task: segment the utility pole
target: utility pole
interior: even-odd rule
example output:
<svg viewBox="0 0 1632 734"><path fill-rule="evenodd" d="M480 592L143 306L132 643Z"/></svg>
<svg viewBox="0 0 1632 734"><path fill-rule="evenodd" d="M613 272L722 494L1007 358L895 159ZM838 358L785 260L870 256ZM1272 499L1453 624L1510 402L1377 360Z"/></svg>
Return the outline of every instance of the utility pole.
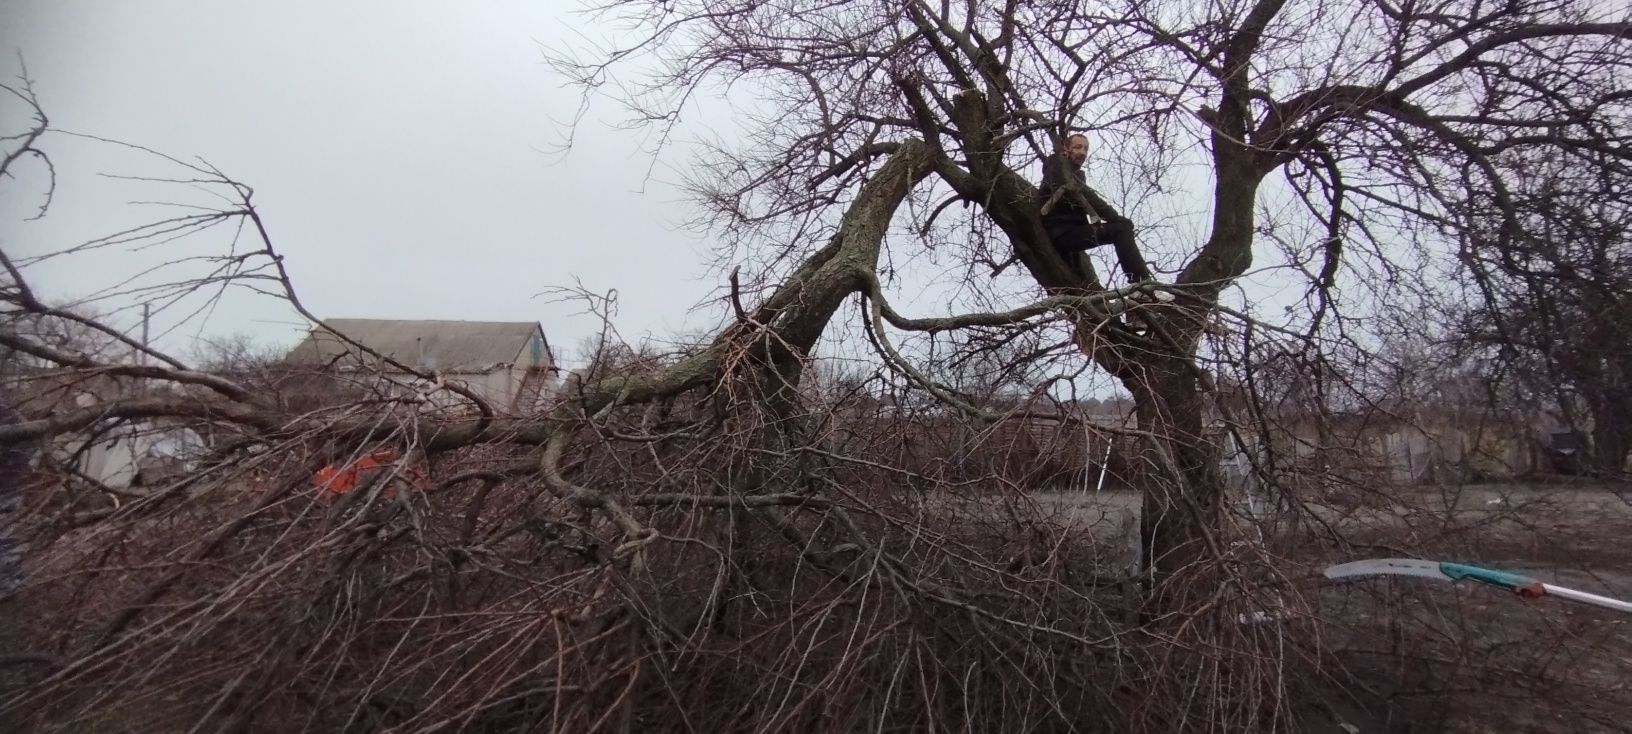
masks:
<svg viewBox="0 0 1632 734"><path fill-rule="evenodd" d="M141 346L143 351L139 356L139 364L143 366L147 366L150 331L150 320L151 304L144 302L143 308Z"/></svg>

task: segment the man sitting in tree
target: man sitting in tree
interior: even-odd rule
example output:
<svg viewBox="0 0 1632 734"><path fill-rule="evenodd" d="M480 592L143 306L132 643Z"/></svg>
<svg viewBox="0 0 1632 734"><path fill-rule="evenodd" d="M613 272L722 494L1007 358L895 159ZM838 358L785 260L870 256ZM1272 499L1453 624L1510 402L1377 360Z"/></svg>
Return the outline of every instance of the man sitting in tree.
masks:
<svg viewBox="0 0 1632 734"><path fill-rule="evenodd" d="M1043 221L1054 248L1075 272L1083 274L1080 254L1093 247L1112 243L1122 269L1132 283L1155 280L1135 242L1133 222L1118 213L1086 183L1082 167L1088 154L1088 140L1082 133L1067 137L1063 150L1045 160L1043 179L1040 188Z"/></svg>

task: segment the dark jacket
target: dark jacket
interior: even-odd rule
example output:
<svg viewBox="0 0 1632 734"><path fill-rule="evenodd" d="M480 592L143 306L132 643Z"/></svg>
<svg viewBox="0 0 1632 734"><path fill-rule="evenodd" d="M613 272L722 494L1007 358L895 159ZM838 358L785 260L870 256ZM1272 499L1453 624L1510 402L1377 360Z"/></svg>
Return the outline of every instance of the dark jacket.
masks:
<svg viewBox="0 0 1632 734"><path fill-rule="evenodd" d="M1071 163L1064 153L1057 153L1045 159L1043 177L1039 190L1039 205L1043 210L1044 224L1054 225L1077 224L1084 223L1092 214L1105 221L1114 221L1122 219L1122 215L1087 184L1083 170Z"/></svg>

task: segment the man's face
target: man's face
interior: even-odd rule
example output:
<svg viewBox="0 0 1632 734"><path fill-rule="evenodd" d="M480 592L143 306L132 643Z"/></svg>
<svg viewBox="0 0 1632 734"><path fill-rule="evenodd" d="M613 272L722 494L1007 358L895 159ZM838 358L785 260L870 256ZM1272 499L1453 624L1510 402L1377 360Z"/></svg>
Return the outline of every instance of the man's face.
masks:
<svg viewBox="0 0 1632 734"><path fill-rule="evenodd" d="M1088 151L1088 143L1086 138L1082 136L1073 136L1067 139L1065 151L1068 159L1076 166L1081 166L1085 163Z"/></svg>

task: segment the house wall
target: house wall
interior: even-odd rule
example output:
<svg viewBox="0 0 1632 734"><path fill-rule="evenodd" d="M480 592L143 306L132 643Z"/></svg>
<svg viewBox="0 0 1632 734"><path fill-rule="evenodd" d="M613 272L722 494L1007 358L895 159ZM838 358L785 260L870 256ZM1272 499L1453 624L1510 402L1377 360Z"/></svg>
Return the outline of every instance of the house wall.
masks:
<svg viewBox="0 0 1632 734"><path fill-rule="evenodd" d="M514 363L524 372L527 368L544 369L549 369L554 367L551 354L541 328L534 333L528 344L524 346Z"/></svg>
<svg viewBox="0 0 1632 734"><path fill-rule="evenodd" d="M509 371L509 398L505 403L505 407L526 413L537 409L537 405L519 406L516 402L525 385L530 373L536 372L538 378L544 380L537 393L539 400L554 392L555 386L553 356L541 329L537 329L516 356Z"/></svg>
<svg viewBox="0 0 1632 734"><path fill-rule="evenodd" d="M447 383L463 385L491 404L497 410L507 409L515 394L515 387L511 369L499 368L486 373L448 375L443 378ZM443 390L433 393L435 403L438 407L451 408L465 405L467 401L461 396L450 391ZM403 374L392 378L401 381L406 381L412 379Z"/></svg>
<svg viewBox="0 0 1632 734"><path fill-rule="evenodd" d="M473 389L491 402L497 410L506 410L513 402L519 382L516 368L512 366L493 370L485 374L464 376L468 383Z"/></svg>
<svg viewBox="0 0 1632 734"><path fill-rule="evenodd" d="M65 462L83 449L78 467L85 475L109 487L120 489L129 487L144 466L149 470L148 480L153 481L152 471L158 471L162 475L166 466L181 470L190 470L197 455L203 451L204 442L196 432L186 428L156 429L148 427L139 430L127 429L103 436L87 449L83 438L67 437L56 444L54 450L57 460Z"/></svg>
<svg viewBox="0 0 1632 734"><path fill-rule="evenodd" d="M130 485L136 474L137 450L135 442L120 437L97 443L85 451L85 459L81 465L82 471L91 478L107 486L115 488L124 488ZM84 442L77 442L67 447L67 451L63 458L82 447Z"/></svg>
<svg viewBox="0 0 1632 734"><path fill-rule="evenodd" d="M431 404L425 410L461 410L470 408L467 399L450 389L431 389L416 377L400 373L368 374L353 373L339 378L342 384L357 384L379 393L408 396L418 394L428 396ZM491 404L496 411L507 411L514 399L519 381L517 369L510 367L501 367L485 373L446 374L441 377L447 385L458 385L468 389Z"/></svg>
<svg viewBox="0 0 1632 734"><path fill-rule="evenodd" d="M534 323L521 329L505 329L503 335L488 335L503 341L482 341L462 346L450 343L437 346L444 366L439 369L434 358L422 367L447 370L442 379L449 383L462 384L501 411L511 411L518 394L526 383L529 372L543 370L543 377L551 374L553 356L541 327ZM465 399L416 385L417 379L404 374L388 372L383 378L369 374L370 370L382 368L369 360L343 362L339 373L344 381L374 387L388 394L431 394L435 407L462 409ZM423 340L402 332L411 322L392 323L369 321L369 328L383 332L381 339L394 340L394 353L401 352L404 345L420 344L422 359L439 356L425 353ZM340 348L330 339L320 339L315 332L291 353L291 358L298 356L301 364L328 364L326 359L311 360L314 355L328 354ZM455 369L481 369L491 363L501 363L484 372L455 373ZM466 354L454 354L449 350L468 349ZM543 387L547 390L554 380L547 380ZM507 348L516 350L509 355L502 351ZM359 339L368 343L368 337L358 335ZM503 324L508 327L520 324Z"/></svg>

